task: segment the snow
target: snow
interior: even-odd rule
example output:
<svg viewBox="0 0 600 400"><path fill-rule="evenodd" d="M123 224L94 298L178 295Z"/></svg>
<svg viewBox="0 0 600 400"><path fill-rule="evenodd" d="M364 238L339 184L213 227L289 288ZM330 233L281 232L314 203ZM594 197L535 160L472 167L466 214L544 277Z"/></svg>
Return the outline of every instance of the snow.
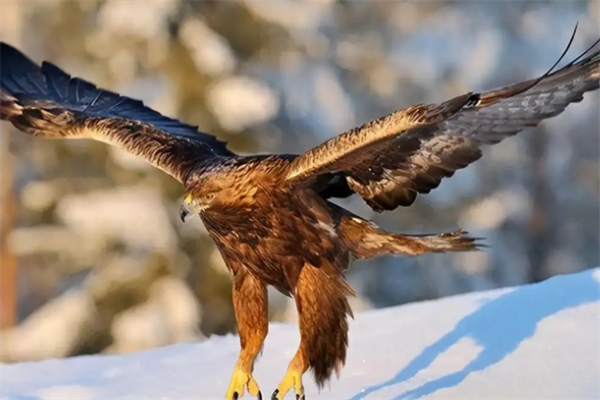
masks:
<svg viewBox="0 0 600 400"><path fill-rule="evenodd" d="M349 356L341 377L319 393L309 375L305 376L306 398L311 399L417 399L425 396L429 399L600 399L600 267L575 274L556 276L539 284L482 292L360 313L351 324ZM0 365L0 400L95 399L223 399L238 352L238 339L233 334L197 343L180 344L132 354L113 356L85 356L68 359L6 365ZM262 357L257 362L254 374L267 400L283 374L300 338L294 324L272 324Z"/></svg>

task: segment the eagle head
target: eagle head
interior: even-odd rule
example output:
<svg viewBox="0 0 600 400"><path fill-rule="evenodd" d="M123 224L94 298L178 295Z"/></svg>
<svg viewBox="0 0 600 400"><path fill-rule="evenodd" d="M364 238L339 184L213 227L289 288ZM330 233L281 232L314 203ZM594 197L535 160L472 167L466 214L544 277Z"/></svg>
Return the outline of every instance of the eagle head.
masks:
<svg viewBox="0 0 600 400"><path fill-rule="evenodd" d="M212 202L216 196L216 193L210 193L199 195L195 195L189 192L184 199L179 212L182 222L185 222L187 217L192 214L200 214L205 210L209 208Z"/></svg>

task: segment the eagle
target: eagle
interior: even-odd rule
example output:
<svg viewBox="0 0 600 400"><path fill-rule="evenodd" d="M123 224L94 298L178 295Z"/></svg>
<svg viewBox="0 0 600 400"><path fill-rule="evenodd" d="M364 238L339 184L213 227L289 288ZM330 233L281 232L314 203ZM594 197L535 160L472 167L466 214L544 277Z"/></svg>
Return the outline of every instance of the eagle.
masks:
<svg viewBox="0 0 600 400"><path fill-rule="evenodd" d="M73 77L49 61L37 64L10 44L1 43L0 64L1 118L27 134L48 139L92 139L116 146L143 159L180 182L183 188L180 216L184 223L188 215L198 214L221 254L232 278L232 297L241 349L225 396L227 400L239 399L247 392L262 400L261 388L251 374L268 332L267 291L268 285L295 299L301 342L271 400L282 400L291 389L298 400L305 399L302 377L309 369L319 390L330 381L334 372L339 376L347 358L349 319L353 315L347 299L355 293L344 277L353 260L389 255L417 256L426 253L477 251L482 244L462 229L439 234L413 235L390 232L336 204L332 200L358 194L376 213L411 206L419 194L426 194L439 186L442 180L480 159L484 145L493 145L564 111L569 104L582 101L584 93L600 88L600 50L593 50L600 40L563 68L556 69L575 37L576 28L566 49L553 67L537 78L488 91L466 93L436 104L415 104L342 133L301 154L238 155L228 149L227 144L193 126L163 115L135 99L99 88L84 79Z"/></svg>

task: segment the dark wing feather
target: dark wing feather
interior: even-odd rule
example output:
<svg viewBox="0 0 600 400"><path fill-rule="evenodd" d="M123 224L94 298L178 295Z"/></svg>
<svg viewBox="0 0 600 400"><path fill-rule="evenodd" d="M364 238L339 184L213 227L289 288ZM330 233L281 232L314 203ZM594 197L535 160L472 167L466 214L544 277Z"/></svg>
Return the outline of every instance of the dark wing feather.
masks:
<svg viewBox="0 0 600 400"><path fill-rule="evenodd" d="M401 134L417 127L424 126L441 121L468 105L473 105L479 100L479 96L470 93L453 98L439 105L414 105L402 110L397 111L336 136L303 154L294 160L287 175L287 180L291 183L296 183L313 180L319 175L346 170L357 163L369 160L371 154L378 152L392 142Z"/></svg>
<svg viewBox="0 0 600 400"><path fill-rule="evenodd" d="M326 175L310 178L319 186L319 191L337 197L336 189L327 191L323 188L324 181L336 182L342 196L346 195L344 188L339 183L339 177L345 177L349 188L362 197L375 211L391 210L401 206L410 206L415 200L418 193L428 193L439 185L443 178L452 176L456 170L463 168L480 158L482 145L494 144L529 127L535 127L543 120L557 115L564 111L569 104L581 101L584 93L599 88L600 74L600 51L585 56L591 49L563 68L539 78L483 93L474 107L463 107L440 120L412 127L373 146L354 149L350 160L334 161L320 168Z"/></svg>
<svg viewBox="0 0 600 400"><path fill-rule="evenodd" d="M144 159L182 182L187 172L200 161L219 156L233 156L224 143L212 136L198 131L197 127L164 116L146 106L140 101L98 88L85 80L72 77L53 64L44 61L40 67L19 51L7 44L0 42L0 73L1 119L10 121L16 128L33 135L51 139L93 139L114 145Z"/></svg>

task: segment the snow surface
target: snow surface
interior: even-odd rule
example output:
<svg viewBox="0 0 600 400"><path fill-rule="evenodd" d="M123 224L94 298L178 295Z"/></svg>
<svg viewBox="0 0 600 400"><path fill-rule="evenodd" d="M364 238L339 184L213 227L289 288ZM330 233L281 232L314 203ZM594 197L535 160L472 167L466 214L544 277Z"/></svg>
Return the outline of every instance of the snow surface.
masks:
<svg viewBox="0 0 600 400"><path fill-rule="evenodd" d="M351 324L349 356L341 377L319 393L309 375L305 376L306 399L412 399L424 397L432 399L600 399L600 267L575 274L557 276L539 284L463 295L443 299L360 313ZM238 352L238 338L232 335L196 343L180 344L133 354L114 356L89 356L0 366L0 399L36 400L57 399L223 399ZM281 378L298 344L299 336L295 324L272 324L263 355L256 365L254 374L267 400Z"/></svg>

